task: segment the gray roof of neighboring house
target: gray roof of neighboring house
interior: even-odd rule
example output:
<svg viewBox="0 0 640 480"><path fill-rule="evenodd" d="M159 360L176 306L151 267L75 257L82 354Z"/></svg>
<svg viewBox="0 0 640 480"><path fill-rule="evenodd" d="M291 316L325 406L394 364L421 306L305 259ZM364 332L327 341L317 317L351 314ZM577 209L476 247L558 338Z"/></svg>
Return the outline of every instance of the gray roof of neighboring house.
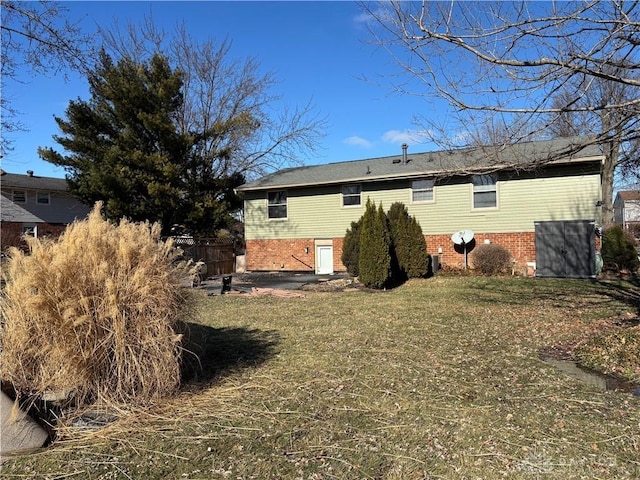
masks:
<svg viewBox="0 0 640 480"><path fill-rule="evenodd" d="M19 205L18 205L3 195L0 195L0 204L1 220L11 222L22 222L33 223L44 222L40 218Z"/></svg>
<svg viewBox="0 0 640 480"><path fill-rule="evenodd" d="M0 170L0 186L3 188L11 188L53 191L68 191L68 185L66 179L55 178L51 177L42 177L34 175L14 174Z"/></svg>
<svg viewBox="0 0 640 480"><path fill-rule="evenodd" d="M554 140L522 143L505 146L490 146L421 153L407 153L407 162L403 162L403 153L393 156L283 169L238 187L238 191L262 190L288 187L321 185L351 182L362 182L400 178L414 178L422 176L441 176L493 171L510 168L524 169L550 162L561 163L584 161L601 161L602 153L598 145L587 143L584 138L565 138Z"/></svg>

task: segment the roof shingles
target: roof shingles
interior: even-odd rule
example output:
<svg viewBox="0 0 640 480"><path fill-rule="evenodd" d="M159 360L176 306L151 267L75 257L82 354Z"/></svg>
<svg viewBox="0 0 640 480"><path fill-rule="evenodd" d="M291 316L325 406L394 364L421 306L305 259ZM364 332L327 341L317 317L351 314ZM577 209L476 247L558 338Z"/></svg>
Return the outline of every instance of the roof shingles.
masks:
<svg viewBox="0 0 640 480"><path fill-rule="evenodd" d="M402 154L391 156L326 164L283 169L241 186L237 190L245 191L354 182L363 182L388 179L460 174L495 170L509 168L528 168L550 162L562 163L589 160L599 160L603 156L597 145L580 143L576 138L516 144L503 147L480 147L455 150L409 154L405 164Z"/></svg>

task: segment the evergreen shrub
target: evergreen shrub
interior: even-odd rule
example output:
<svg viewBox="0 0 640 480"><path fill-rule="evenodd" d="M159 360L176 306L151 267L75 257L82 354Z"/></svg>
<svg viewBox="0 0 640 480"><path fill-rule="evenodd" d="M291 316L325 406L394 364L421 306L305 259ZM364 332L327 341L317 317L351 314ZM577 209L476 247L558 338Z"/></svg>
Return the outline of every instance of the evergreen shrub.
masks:
<svg viewBox="0 0 640 480"><path fill-rule="evenodd" d="M359 263L359 280L366 286L379 289L385 288L391 280L391 237L386 215L381 204L377 210L374 203L368 198L360 232Z"/></svg>
<svg viewBox="0 0 640 480"><path fill-rule="evenodd" d="M625 269L634 272L640 267L640 263L638 259L638 253L635 247L633 238L623 230L621 226L614 226L607 229L604 234L602 244L602 256L605 267L620 270Z"/></svg>
<svg viewBox="0 0 640 480"><path fill-rule="evenodd" d="M387 214L391 232L393 250L397 259L399 272L393 272L396 275L402 276L397 280L403 280L407 278L417 278L426 276L428 272L430 259L426 251L426 246L422 230L417 220L412 216L410 216L406 207L402 202L395 202L391 206Z"/></svg>
<svg viewBox="0 0 640 480"><path fill-rule="evenodd" d="M349 274L354 277L359 277L359 261L360 239L360 233L362 222L362 218L351 223L351 227L347 230L344 238L341 259L342 263L344 264Z"/></svg>

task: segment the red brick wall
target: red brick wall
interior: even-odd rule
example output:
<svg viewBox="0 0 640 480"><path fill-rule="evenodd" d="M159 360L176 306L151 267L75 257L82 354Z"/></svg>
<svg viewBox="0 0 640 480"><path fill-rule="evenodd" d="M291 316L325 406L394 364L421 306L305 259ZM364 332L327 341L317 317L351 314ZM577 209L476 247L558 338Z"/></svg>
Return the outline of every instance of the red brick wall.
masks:
<svg viewBox="0 0 640 480"><path fill-rule="evenodd" d="M283 240L246 240L246 269L250 271L275 271L279 270L290 271L309 271L315 269L315 251L313 239L287 239Z"/></svg>
<svg viewBox="0 0 640 480"><path fill-rule="evenodd" d="M247 270L268 270L308 271L315 269L315 254L314 239L288 239L286 240L248 240L246 250ZM524 271L527 262L534 262L536 258L534 232L522 232L518 233L475 233L475 245L479 246L487 239L493 244L501 245L509 250L516 262L516 271ZM460 268L464 267L465 258L462 252L458 253L455 249L450 234L444 235L425 235L427 252L432 255L439 255L441 266ZM341 260L343 237L333 239L333 256L334 270L338 272L346 270ZM595 239L596 251L600 251L600 238ZM293 258L293 256L305 262L308 266ZM468 254L470 266L472 250ZM438 252L438 247L442 247L442 253ZM304 252L308 247L308 253Z"/></svg>
<svg viewBox="0 0 640 480"><path fill-rule="evenodd" d="M10 247L14 246L18 246L21 244L22 230L22 223L8 222L3 222L0 226L0 247L4 250Z"/></svg>
<svg viewBox="0 0 640 480"><path fill-rule="evenodd" d="M474 236L476 247L482 244L487 240L494 244L500 245L508 249L515 260L517 265L524 268L527 262L531 262L535 261L535 232L521 232L519 233L479 233ZM442 247L442 252L440 256L441 265L452 267L464 267L465 258L462 249L461 254L455 250L455 246L451 240L451 235L426 235L427 250L429 254L438 255L438 247ZM468 256L470 265L471 263L470 257L473 251L470 251Z"/></svg>
<svg viewBox="0 0 640 480"><path fill-rule="evenodd" d="M247 264L247 270L261 271L273 271L277 270L294 271L307 271L315 269L315 254L314 239L288 239L286 240L248 240L246 260ZM484 243L484 239L489 239L491 243L503 246L509 250L516 260L518 266L524 268L527 262L535 262L535 236L534 232L516 233L475 234L476 246ZM427 253L434 255L439 255L441 265L450 267L459 268L464 266L464 254L455 251L451 236L447 235L426 235ZM341 259L343 237L333 239L334 271L346 271ZM438 247L442 247L442 254L438 252Z"/></svg>
<svg viewBox="0 0 640 480"><path fill-rule="evenodd" d="M26 246L25 242L22 240L23 230L23 223L19 222L2 222L0 229L1 233L0 246L3 250L9 247L14 246L22 247ZM37 225L38 237L49 237L56 238L65 230L66 226L62 224L56 224L38 223Z"/></svg>

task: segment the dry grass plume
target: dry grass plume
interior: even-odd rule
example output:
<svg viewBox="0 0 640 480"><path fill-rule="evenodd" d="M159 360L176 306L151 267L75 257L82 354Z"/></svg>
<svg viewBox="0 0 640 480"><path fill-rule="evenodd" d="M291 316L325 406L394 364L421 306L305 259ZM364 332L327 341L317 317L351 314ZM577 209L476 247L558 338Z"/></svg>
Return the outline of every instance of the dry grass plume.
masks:
<svg viewBox="0 0 640 480"><path fill-rule="evenodd" d="M10 382L19 393L37 397L53 392L64 395L68 405L85 406L100 401L144 405L175 391L180 384L181 345L178 330L189 305L180 286L185 276L187 266L176 261L176 253L171 243L160 241L160 225L123 221L116 225L103 220L98 203L86 220L74 222L57 240L29 238L29 254L13 249L3 269L6 285L1 298L2 327L1 332L0 377Z"/></svg>

